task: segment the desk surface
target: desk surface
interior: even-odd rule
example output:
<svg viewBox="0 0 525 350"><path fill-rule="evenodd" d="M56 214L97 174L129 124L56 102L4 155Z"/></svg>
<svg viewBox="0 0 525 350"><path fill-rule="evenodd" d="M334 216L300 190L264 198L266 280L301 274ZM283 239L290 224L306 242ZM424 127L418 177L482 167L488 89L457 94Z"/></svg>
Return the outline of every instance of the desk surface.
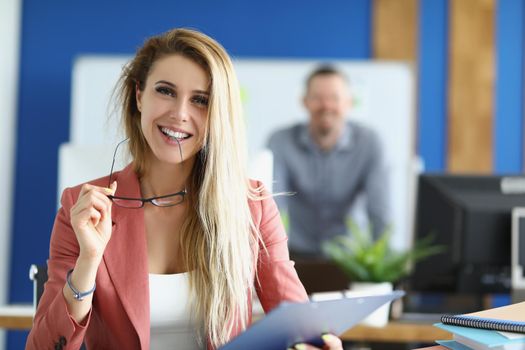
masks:
<svg viewBox="0 0 525 350"><path fill-rule="evenodd" d="M34 312L33 305L4 305L0 306L0 328L15 329L21 330L26 329L30 329L32 325Z"/></svg>
<svg viewBox="0 0 525 350"><path fill-rule="evenodd" d="M436 339L445 340L452 339L452 334L430 324L398 322L393 321L386 325L388 326L378 328L368 326L358 325L345 332L341 337L343 340L350 341L390 342L397 343L423 342L430 343L434 343Z"/></svg>

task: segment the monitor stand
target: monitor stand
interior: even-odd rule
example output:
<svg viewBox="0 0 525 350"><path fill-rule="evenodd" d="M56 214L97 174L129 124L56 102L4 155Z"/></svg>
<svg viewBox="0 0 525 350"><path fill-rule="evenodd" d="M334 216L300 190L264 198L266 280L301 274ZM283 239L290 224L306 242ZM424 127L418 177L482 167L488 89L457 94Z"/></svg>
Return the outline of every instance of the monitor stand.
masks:
<svg viewBox="0 0 525 350"><path fill-rule="evenodd" d="M511 292L511 297L512 303L524 302L525 300L525 289L513 289Z"/></svg>

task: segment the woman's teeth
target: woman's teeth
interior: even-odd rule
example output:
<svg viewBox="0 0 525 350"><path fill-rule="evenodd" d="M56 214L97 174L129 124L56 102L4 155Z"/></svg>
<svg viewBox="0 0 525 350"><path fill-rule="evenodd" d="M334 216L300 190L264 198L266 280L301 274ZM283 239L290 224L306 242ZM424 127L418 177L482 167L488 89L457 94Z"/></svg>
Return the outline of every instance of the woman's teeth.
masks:
<svg viewBox="0 0 525 350"><path fill-rule="evenodd" d="M170 129L166 128L161 128L161 131L166 135L172 138L175 138L180 140L188 138L190 135L186 133L174 131Z"/></svg>

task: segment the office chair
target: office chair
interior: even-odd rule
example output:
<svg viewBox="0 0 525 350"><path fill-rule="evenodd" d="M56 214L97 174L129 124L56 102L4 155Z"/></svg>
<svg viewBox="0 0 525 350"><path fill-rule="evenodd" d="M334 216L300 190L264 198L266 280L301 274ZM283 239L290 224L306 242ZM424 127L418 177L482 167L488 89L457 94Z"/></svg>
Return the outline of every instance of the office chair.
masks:
<svg viewBox="0 0 525 350"><path fill-rule="evenodd" d="M47 261L46 264L39 265L31 264L29 271L29 277L33 282L33 304L35 311L39 302L44 290L44 285L48 278L47 271Z"/></svg>

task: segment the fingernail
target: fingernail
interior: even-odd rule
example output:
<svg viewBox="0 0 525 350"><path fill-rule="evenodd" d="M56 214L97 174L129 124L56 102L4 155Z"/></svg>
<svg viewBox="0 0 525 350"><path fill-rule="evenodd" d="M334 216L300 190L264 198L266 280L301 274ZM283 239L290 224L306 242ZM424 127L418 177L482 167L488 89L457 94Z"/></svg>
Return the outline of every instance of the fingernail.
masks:
<svg viewBox="0 0 525 350"><path fill-rule="evenodd" d="M104 188L104 191L108 194L112 195L114 193L113 189L109 188Z"/></svg>
<svg viewBox="0 0 525 350"><path fill-rule="evenodd" d="M326 333L328 334L323 334L322 337L323 341L328 342L333 341L335 337L334 335L330 334Z"/></svg>
<svg viewBox="0 0 525 350"><path fill-rule="evenodd" d="M293 347L297 350L306 350L307 348L305 344L301 343L297 344Z"/></svg>

